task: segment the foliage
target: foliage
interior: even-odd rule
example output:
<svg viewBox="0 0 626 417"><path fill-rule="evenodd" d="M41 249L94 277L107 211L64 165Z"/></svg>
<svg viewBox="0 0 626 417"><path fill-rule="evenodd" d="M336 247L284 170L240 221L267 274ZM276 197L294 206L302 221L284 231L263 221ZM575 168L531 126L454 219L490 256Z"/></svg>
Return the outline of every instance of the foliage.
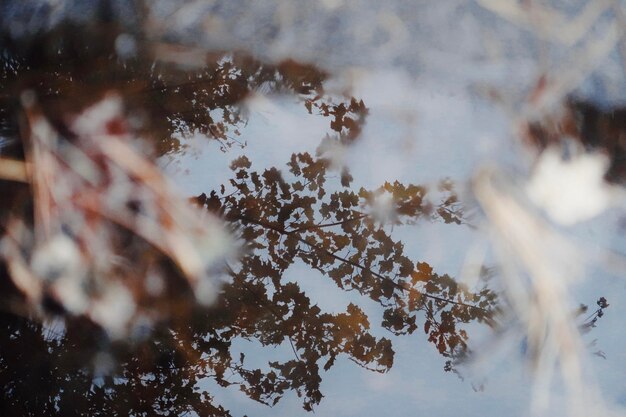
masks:
<svg viewBox="0 0 626 417"><path fill-rule="evenodd" d="M231 166L233 177L228 184L193 199L196 204L221 217L245 244L243 257L225 267L229 276L215 305L207 309L196 304L180 261L131 225L122 230L112 221L103 222L106 233L96 235L117 247L114 252L128 268L107 268L113 279L135 284L135 297L145 296L145 284L156 267L166 283L157 296L142 298L127 340L112 340L89 316L75 315L46 299L39 305L29 305L6 265L2 265L3 304L0 351L0 385L4 398L0 413L8 415L182 415L190 411L202 415L231 415L201 386L207 377L223 387L237 388L258 402L273 406L291 390L301 397L305 410L310 410L322 400L321 377L341 356L376 372L387 372L394 363L392 340L372 334L372 319L354 302L341 313L325 312L285 274L293 265L304 265L332 280L339 289L356 293L380 305L380 326L394 335L412 334L421 327L432 344L445 358L454 358L466 352L468 336L462 324L489 320L497 299L488 288L472 294L447 275L435 273L429 263L408 258L403 243L392 236L391 227L427 221L464 224L462 211L450 182L441 184L441 202L428 201L426 186L393 182L374 190L351 190L352 175L332 160L334 146L349 148L357 139L367 116L366 103L355 98L328 97L321 85L326 75L312 66L288 61L272 66L239 54L203 54L203 65L189 70L156 58L161 46L143 42L134 58L123 58L113 54L116 30L99 28L85 34L84 45L74 35L75 27L67 25L48 34L32 49L9 48L1 81L3 126L18 148L12 157L23 158L20 145L28 149L28 131L23 119L32 116L16 99L27 88L37 97L43 119L48 120L64 145L86 149L71 124L74 117L113 89L126 105L120 123L106 126L117 134L130 132L153 138L160 154L180 150L179 135L200 132L220 141L224 150L238 142L236 136L246 117L240 102L255 91L296 94L309 112L329 118L332 135L324 139L317 156L295 152L284 170L275 167L255 172L248 156L234 160ZM6 185L16 200L3 210L2 234L9 230L8 218L19 217L27 229L37 227L35 182L27 182L18 192ZM264 369L246 366L246 354L232 348L240 339L257 341L263 348L289 347L294 357L270 362ZM115 169L99 156L107 153L107 145L99 143L100 153L87 155L108 175ZM129 175L129 181L150 188L154 176ZM55 316L64 323L57 332L37 320L43 316L46 323ZM58 228L79 246L85 244L65 225ZM162 213L157 215L166 231L177 221ZM135 221L147 207L130 204ZM15 250L26 258L32 257L27 245ZM339 185L331 180L336 169L341 171ZM142 314L149 319L146 327L141 325Z"/></svg>

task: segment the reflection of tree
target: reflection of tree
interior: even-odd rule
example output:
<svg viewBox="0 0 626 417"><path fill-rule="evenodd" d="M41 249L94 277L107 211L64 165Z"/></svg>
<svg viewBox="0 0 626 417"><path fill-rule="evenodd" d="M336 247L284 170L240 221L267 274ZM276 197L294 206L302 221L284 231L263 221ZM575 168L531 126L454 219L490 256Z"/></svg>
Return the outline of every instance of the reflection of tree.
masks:
<svg viewBox="0 0 626 417"><path fill-rule="evenodd" d="M387 183L376 192L343 190L328 193L326 184L328 161L313 159L309 154L294 154L289 164L292 179L288 182L275 167L259 173L250 170L250 161L243 156L232 164L236 179L230 181L236 191L199 196L198 201L209 209L222 214L224 218L239 225L241 236L248 242L250 251L237 270L231 270L234 283L227 285L226 294L249 294L244 301L234 303L227 297L224 305L240 326L234 334L245 337L257 337L263 344L274 345L286 342L291 344L295 358L285 363L271 363L272 370L261 379L260 374L248 374L249 382L272 381L279 377L286 378L292 388L301 389L295 382L300 381L304 390L306 408L319 401L319 368L329 369L340 354L365 367L381 372L388 370L394 361L390 340L373 338L369 333L369 319L358 306L351 304L343 315L323 314L294 283L285 283L283 277L288 268L296 263L302 263L330 277L339 288L369 297L384 308L382 326L397 335L415 332L418 327L418 316L424 316L423 329L442 355L452 358L466 350L467 333L459 327L460 323L488 320L495 299L487 288L478 294L469 294L448 276L435 274L427 263L420 262L416 264L405 255L403 243L393 239L366 211L374 196L383 191L391 194L397 215L396 223L411 222L427 216L439 217L425 200L426 188L419 186ZM454 197L445 195L438 211L447 210L449 222L460 221L448 213L454 213ZM270 401L281 392L256 389L248 393L255 399ZM250 321L250 304L255 308L254 315L263 319Z"/></svg>
<svg viewBox="0 0 626 417"><path fill-rule="evenodd" d="M235 225L248 246L248 254L231 270L232 282L226 285L217 306L209 310L184 309L175 296L170 301L179 317L153 335L131 347L114 345L109 348L116 359L114 378L96 378L89 364L96 358L98 331L84 323L70 323L62 337L44 336L46 331L32 322L4 315L7 322L2 355L7 371L2 373L3 386L8 400L6 412L12 415L19 410L49 411L59 407L63 414L74 395L82 398L68 409L100 410L105 414L172 412L177 415L189 410L212 415L229 415L196 387L201 378L211 378L223 386L238 385L251 399L274 405L287 391L294 390L303 398L305 408L309 410L321 400L321 369L328 370L341 355L368 369L384 373L392 366L394 353L390 339L373 337L370 331L371 321L359 306L351 303L343 314L324 313L295 283L285 281L284 274L294 263L302 263L328 276L343 290L359 292L384 307L382 326L395 334L412 333L421 325L431 341L444 356L451 357L463 353L468 336L459 325L475 320L486 320L494 302L493 295L486 289L478 294L468 294L449 276L435 274L427 263L416 264L404 255L402 242L397 241L366 213L376 192L362 190L356 193L345 187L338 191L327 191L327 161L314 159L309 154L294 154L289 164L291 180L287 181L275 167L259 173L250 170L250 161L244 156L233 163L235 191L200 196L197 201ZM414 222L424 217L438 218L435 208L426 201L425 187L395 183L380 188L395 197L396 224ZM241 338L257 340L264 346L289 345L293 358L269 363L269 369L250 369L245 366L245 355L230 351L232 343ZM33 385L45 384L50 391L20 391L27 378L34 378ZM437 208L456 213L454 199L448 193ZM33 401L24 403L21 399L31 397Z"/></svg>
<svg viewBox="0 0 626 417"><path fill-rule="evenodd" d="M372 335L370 319L355 302L338 314L323 312L296 283L287 281L284 274L294 265L304 265L332 279L338 288L367 297L382 308L382 327L397 335L412 333L421 327L441 354L451 359L465 352L468 336L461 324L488 320L496 300L488 288L474 295L459 286L450 276L436 274L426 262L414 262L405 255L403 243L395 239L383 224L413 224L423 219L462 224L462 214L450 184L442 183L440 204L427 201L425 186L387 182L377 190L350 190L352 176L341 166L340 184L331 183L329 171L337 168L325 156L334 146L349 147L357 138L368 111L364 103L353 98L337 102L324 95L321 83L325 75L313 67L288 61L274 67L237 54L213 56L201 70L184 71L170 64L156 64L142 52L133 60L122 62L107 52L111 47L85 49L81 44L58 48L67 41L77 42L71 32L74 28L62 27L37 48L14 56L1 79L3 124L16 139L20 110L16 98L24 88L34 89L46 116L60 133L73 140L65 119L109 90L120 91L126 103L128 127L157 139L160 154L179 148L172 133L200 131L221 141L225 148L234 143L238 127L245 123L240 101L256 89L298 94L309 112L329 117L334 136L325 138L320 159L305 153L293 154L286 174L274 167L257 173L246 156L233 161L231 184L196 198L197 203L225 219L248 246L240 262L228 267L231 278L214 308L202 309L191 303L185 280L171 278L162 296L152 300L166 319L148 336L136 335L130 343L110 342L99 328L85 319L67 316L63 330L53 331L29 319L27 313L11 307L16 299L4 296L0 330L0 382L5 400L0 407L0 415L56 415L79 414L122 415L183 415L189 411L202 415L230 415L198 386L207 377L223 387L235 386L256 401L272 405L291 390L303 398L304 409L311 410L321 399L321 370L329 370L340 356L372 371L385 372L392 366L394 354L391 340ZM129 271L144 278L153 262L175 277L181 274L168 260L155 254L155 247L120 236L119 254L139 265ZM246 352L236 352L232 345L241 339L256 340L264 347L286 346L294 355L259 369L246 366ZM3 267L2 283L12 295L17 293ZM32 214L27 202L22 213L27 222ZM110 33L103 42L113 43Z"/></svg>
<svg viewBox="0 0 626 417"><path fill-rule="evenodd" d="M268 65L244 55L229 53L202 53L203 65L187 70L166 60L167 54L161 51L168 45L156 42L138 42L136 53L132 58L122 59L115 54L115 42L119 33L116 27L94 25L89 30L71 25L63 25L41 37L30 40L26 46L12 38L5 39L1 52L3 56L0 68L0 114L5 135L9 133L15 134L17 120L10 120L19 106L20 93L27 89L33 90L55 126L62 127L65 118L99 99L108 91L123 91L129 119L138 131L153 138L158 144L160 154L179 149L181 143L172 133L189 134L199 132L219 141L224 148L237 144L238 129L246 122L240 102L255 91L308 95L307 107L311 110L316 105L325 73L311 66L287 60L277 65ZM334 113L334 106L324 103L320 111ZM80 32L83 39L77 39L76 32Z"/></svg>

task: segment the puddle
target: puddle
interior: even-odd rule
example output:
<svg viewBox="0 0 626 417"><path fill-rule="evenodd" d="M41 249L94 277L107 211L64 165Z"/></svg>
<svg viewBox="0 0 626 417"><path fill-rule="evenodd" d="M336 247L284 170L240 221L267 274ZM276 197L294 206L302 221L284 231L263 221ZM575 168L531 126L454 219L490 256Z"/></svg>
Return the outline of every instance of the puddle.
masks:
<svg viewBox="0 0 626 417"><path fill-rule="evenodd" d="M608 9L583 9L592 23L586 36L564 17L576 10L535 7L536 17L514 2L439 5L422 16L406 17L416 6L398 2L359 14L363 22L345 17L356 8L349 2L324 1L308 10L315 22L304 22L299 9L255 5L245 12L238 5L154 3L140 20L129 1L81 17L63 3L52 13L41 3L0 6L15 22L2 20L0 111L1 244L0 383L4 398L0 414L256 415L471 415L492 416L624 414L622 312L624 257L623 191L625 111L605 86L623 87L623 74L615 72L617 43L610 31L617 19ZM561 36L545 28L536 37L567 45L545 49L528 30L542 16L571 29ZM610 32L587 50L595 24L607 20ZM607 59L610 65L597 71L579 57ZM569 61L572 71L557 79L554 71ZM24 17L31 8L42 14L29 21ZM424 45L408 47L417 35L425 39ZM452 16L461 23L454 31L447 22ZM337 45L320 42L335 33ZM465 36L481 33L481 45ZM375 26L367 35L363 21ZM188 40L203 27L195 43ZM509 51L501 43L513 38Z"/></svg>

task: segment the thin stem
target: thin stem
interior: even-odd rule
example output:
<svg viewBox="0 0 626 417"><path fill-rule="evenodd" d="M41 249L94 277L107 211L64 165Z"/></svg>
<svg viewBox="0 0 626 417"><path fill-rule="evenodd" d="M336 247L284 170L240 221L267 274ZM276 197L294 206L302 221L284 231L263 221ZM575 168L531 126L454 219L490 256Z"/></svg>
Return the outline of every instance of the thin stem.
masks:
<svg viewBox="0 0 626 417"><path fill-rule="evenodd" d="M294 233L308 230L313 229L318 229L335 226L342 225L354 221L358 221L368 216L365 214L358 215L359 216L341 221L337 221L337 222L313 225L306 226L295 229L290 230L285 232L286 234L290 234Z"/></svg>
<svg viewBox="0 0 626 417"><path fill-rule="evenodd" d="M316 251L321 252L337 260L345 263L369 273L378 278L388 282L396 288L404 292L407 291L417 291L399 284L390 278L372 270L365 266L359 264L348 259L343 258L300 237L296 237L297 240L307 245ZM289 235L290 233L279 227L270 223L254 219L244 216L236 216L233 220L237 220L266 228L277 232L283 235ZM482 311L482 312L489 313L487 309L473 305L460 302L426 293L421 293L420 291L419 295L424 297L442 302L461 306Z"/></svg>

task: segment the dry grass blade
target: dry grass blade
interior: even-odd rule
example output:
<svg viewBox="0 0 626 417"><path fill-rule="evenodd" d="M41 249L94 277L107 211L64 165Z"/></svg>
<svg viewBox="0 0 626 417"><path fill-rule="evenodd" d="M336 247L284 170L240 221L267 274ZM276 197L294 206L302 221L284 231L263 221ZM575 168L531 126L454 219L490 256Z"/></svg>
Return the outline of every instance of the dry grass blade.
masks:
<svg viewBox="0 0 626 417"><path fill-rule="evenodd" d="M556 381L556 375L560 375L566 389L569 416L586 416L599 414L603 408L597 386L584 376L584 350L579 331L572 317L571 287L573 283L582 278L585 266L585 257L568 241L514 197L513 188L497 180L501 173L487 171L478 176L474 184L476 195L485 211L493 238L504 269L503 280L505 294L512 306L517 320L522 327L532 361L535 378L532 408L533 415L544 415L550 406L552 389Z"/></svg>
<svg viewBox="0 0 626 417"><path fill-rule="evenodd" d="M8 225L0 253L5 258L13 281L33 306L39 306L46 297L51 297L69 313L87 316L118 337L125 333L146 297L145 277L129 271L155 271L147 263L151 258L131 259L118 244L129 236L139 237L176 264L201 302L209 304L216 296L216 288L210 275L222 259L232 253L233 242L219 221L202 212L177 193L153 162L132 146L138 141L126 128L121 100L116 96L110 96L75 116L68 127L78 136L71 141L61 136L39 111L33 97L24 100L28 124L26 128L26 162L13 161L5 167L6 177L17 178L31 184L34 209L34 227L30 232L17 215Z"/></svg>
<svg viewBox="0 0 626 417"><path fill-rule="evenodd" d="M9 181L24 182L28 182L28 177L27 173L29 168L25 162L13 159L4 158L0 157L0 179Z"/></svg>
<svg viewBox="0 0 626 417"><path fill-rule="evenodd" d="M572 47L587 35L594 24L602 14L612 7L612 2L605 0L597 0L589 2L584 9L571 19L548 6L539 4L535 2L529 6L513 0L479 0L479 4L486 9L491 11L501 17L529 30L546 40L560 43L568 47Z"/></svg>

